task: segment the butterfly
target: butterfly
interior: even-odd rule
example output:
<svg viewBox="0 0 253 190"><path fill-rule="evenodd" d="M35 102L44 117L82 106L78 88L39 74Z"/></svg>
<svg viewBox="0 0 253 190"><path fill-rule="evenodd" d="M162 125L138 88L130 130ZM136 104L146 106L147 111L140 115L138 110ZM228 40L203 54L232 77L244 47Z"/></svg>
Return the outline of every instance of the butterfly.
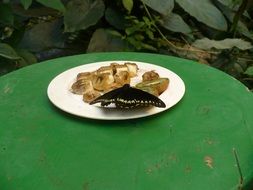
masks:
<svg viewBox="0 0 253 190"><path fill-rule="evenodd" d="M125 85L119 88L110 91L90 102L90 105L98 103L101 103L101 106L107 106L112 103L114 103L117 108L130 108L141 107L152 106L164 108L166 107L165 103L162 100L155 96L149 93L136 88L130 87L130 85L129 84L125 84Z"/></svg>

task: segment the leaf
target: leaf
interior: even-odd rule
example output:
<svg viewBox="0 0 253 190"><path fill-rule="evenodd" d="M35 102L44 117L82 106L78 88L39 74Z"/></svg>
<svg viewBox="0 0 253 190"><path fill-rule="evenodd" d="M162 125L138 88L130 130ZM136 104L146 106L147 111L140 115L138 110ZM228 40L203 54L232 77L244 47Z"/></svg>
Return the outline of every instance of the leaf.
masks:
<svg viewBox="0 0 253 190"><path fill-rule="evenodd" d="M24 49L18 49L16 50L18 54L21 58L19 61L19 64L21 67L33 64L37 62L37 58L31 53L28 51Z"/></svg>
<svg viewBox="0 0 253 190"><path fill-rule="evenodd" d="M246 71L243 73L249 76L252 76L253 78L253 66L249 66L251 67L248 67Z"/></svg>
<svg viewBox="0 0 253 190"><path fill-rule="evenodd" d="M218 0L219 2L228 7L231 9L232 9L241 4L242 2L242 0Z"/></svg>
<svg viewBox="0 0 253 190"><path fill-rule="evenodd" d="M60 1L62 0L35 0L38 2L44 5L44 6L52 8L61 11L59 12L64 12L65 10L65 8L62 2Z"/></svg>
<svg viewBox="0 0 253 190"><path fill-rule="evenodd" d="M9 45L5 43L0 43L0 56L5 58L14 60L19 59L20 59L20 58L14 49Z"/></svg>
<svg viewBox="0 0 253 190"><path fill-rule="evenodd" d="M142 50L143 49L153 51L157 51L157 49L153 46L149 44L145 43L140 40L139 40L138 36L130 36L125 39L132 45L132 46L138 50Z"/></svg>
<svg viewBox="0 0 253 190"><path fill-rule="evenodd" d="M126 38L126 41L132 45L132 46L138 50L140 50L142 47L142 42L138 40L134 37L132 36L130 36Z"/></svg>
<svg viewBox="0 0 253 190"><path fill-rule="evenodd" d="M124 29L126 25L126 21L123 15L120 11L115 10L109 7L109 8L106 9L105 14L105 18L108 23L117 29Z"/></svg>
<svg viewBox="0 0 253 190"><path fill-rule="evenodd" d="M26 31L20 43L19 48L24 49L26 49L32 52L37 52L57 47L60 48L64 47L64 43L62 31L61 27L63 23L59 20L54 20L56 21L50 22L40 23L34 26L29 30Z"/></svg>
<svg viewBox="0 0 253 190"><path fill-rule="evenodd" d="M122 0L123 5L128 12L130 13L133 7L133 0Z"/></svg>
<svg viewBox="0 0 253 190"><path fill-rule="evenodd" d="M178 14L172 13L167 16L163 18L162 22L162 26L167 29L174 32L180 32L186 34L187 34L191 33L191 29L190 28Z"/></svg>
<svg viewBox="0 0 253 190"><path fill-rule="evenodd" d="M107 29L106 32L114 36L118 37L122 37L121 33L120 33L116 30Z"/></svg>
<svg viewBox="0 0 253 190"><path fill-rule="evenodd" d="M146 30L145 32L149 38L149 39L154 40L155 38L154 37L154 33L150 30Z"/></svg>
<svg viewBox="0 0 253 190"><path fill-rule="evenodd" d="M250 32L247 27L243 22L239 21L237 27L237 31L239 32L250 39L253 40L253 33Z"/></svg>
<svg viewBox="0 0 253 190"><path fill-rule="evenodd" d="M142 50L143 49L144 49L152 51L157 51L157 48L149 44L143 43L141 43Z"/></svg>
<svg viewBox="0 0 253 190"><path fill-rule="evenodd" d="M236 12L237 12L243 1L244 0L218 0L220 4L221 4L229 9L235 13ZM248 12L247 11L247 7L246 10L243 12L243 16L247 17L248 19L252 19L251 18ZM249 7L253 5L250 5L250 1L252 0L249 0L248 7L251 8ZM249 10L250 12L250 9Z"/></svg>
<svg viewBox="0 0 253 190"><path fill-rule="evenodd" d="M243 22L239 20L237 26L236 30L243 35L251 39L252 41L253 39L253 34L251 34L247 27ZM233 23L234 15L235 17L235 12L230 9L224 5L220 4L218 4L219 10L220 8L222 12L231 23Z"/></svg>
<svg viewBox="0 0 253 190"><path fill-rule="evenodd" d="M20 1L24 8L25 9L27 10L31 5L32 4L32 0L20 0Z"/></svg>
<svg viewBox="0 0 253 190"><path fill-rule="evenodd" d="M234 47L236 47L242 50L247 50L253 48L252 44L249 42L245 41L241 39L226 39L219 41L211 40L207 38L202 38L204 39L196 40L192 45L201 49L203 49L207 50L212 48L221 49L230 49Z"/></svg>
<svg viewBox="0 0 253 190"><path fill-rule="evenodd" d="M210 0L176 0L177 3L188 13L199 21L213 28L218 30L225 31L227 30L227 23L224 17L220 11L212 4Z"/></svg>
<svg viewBox="0 0 253 190"><path fill-rule="evenodd" d="M0 3L0 23L6 24L9 25L13 25L14 21L14 14L13 16L12 10L9 4L4 4Z"/></svg>
<svg viewBox="0 0 253 190"><path fill-rule="evenodd" d="M95 25L98 21L104 14L105 6L103 1L101 0L72 0L67 4L66 11L64 17L64 21L65 27L64 31L67 32L72 32L77 31L82 29L83 30L89 27L90 26Z"/></svg>
<svg viewBox="0 0 253 190"><path fill-rule="evenodd" d="M87 52L102 52L111 51L109 52L116 51L125 51L129 49L129 47L124 41L117 37L111 34L111 33L104 29L97 29L93 34L88 47Z"/></svg>
<svg viewBox="0 0 253 190"><path fill-rule="evenodd" d="M136 24L131 26L131 27L126 28L125 31L127 35L130 35L138 31L141 31L145 25L145 22L141 22L143 21L136 23Z"/></svg>
<svg viewBox="0 0 253 190"><path fill-rule="evenodd" d="M16 61L10 60L0 57L0 76L1 76L15 70L17 68Z"/></svg>
<svg viewBox="0 0 253 190"><path fill-rule="evenodd" d="M144 4L145 4L154 10L158 12L163 15L167 15L171 13L171 12L174 7L174 0L142 0Z"/></svg>

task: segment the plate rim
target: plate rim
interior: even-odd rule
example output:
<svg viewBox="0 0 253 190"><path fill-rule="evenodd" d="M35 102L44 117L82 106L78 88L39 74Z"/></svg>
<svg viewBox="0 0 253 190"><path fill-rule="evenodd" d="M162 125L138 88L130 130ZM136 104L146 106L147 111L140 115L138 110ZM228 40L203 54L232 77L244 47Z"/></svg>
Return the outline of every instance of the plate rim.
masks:
<svg viewBox="0 0 253 190"><path fill-rule="evenodd" d="M141 118L151 116L165 111L175 106L184 96L186 89L185 84L183 80L178 74L171 70L165 67L152 63L140 61L128 60L107 60L103 61L99 61L81 64L82 65L77 66L67 69L60 73L55 76L49 83L47 89L47 95L51 103L59 109L65 112L79 117L92 119L97 120L125 120ZM140 65L146 65L150 67L153 67L165 70L171 74L172 74L177 77L177 80L181 82L181 92L180 96L177 101L176 100L173 104L168 107L164 108L156 108L156 111L152 113L149 113L141 115L133 115L130 117L108 117L108 115L91 117L92 116L81 114L83 113L74 112L64 108L67 108L59 105L59 103L55 102L51 94L52 86L56 81L59 78L72 72L79 69L79 71L74 74L73 75L73 79L78 73L79 72L85 72L85 70L81 71L80 70L81 68L98 67L104 66L108 65L114 62L118 62L121 64L126 62L130 62L135 63L139 66ZM104 110L112 109L110 108L103 108L92 105L87 105L85 106L90 106L98 108L101 110L106 109ZM168 77L170 80L169 86L167 90L168 90L171 85L171 79ZM118 109L116 108L111 108L118 111L115 111L119 113L120 113ZM140 108L140 110L145 110L148 108ZM68 90L67 88L68 93L71 93L69 88ZM124 110L124 112L129 111L129 110ZM132 110L130 110L130 112L135 112ZM69 84L72 81L68 81ZM84 105L88 103L82 102L84 103Z"/></svg>

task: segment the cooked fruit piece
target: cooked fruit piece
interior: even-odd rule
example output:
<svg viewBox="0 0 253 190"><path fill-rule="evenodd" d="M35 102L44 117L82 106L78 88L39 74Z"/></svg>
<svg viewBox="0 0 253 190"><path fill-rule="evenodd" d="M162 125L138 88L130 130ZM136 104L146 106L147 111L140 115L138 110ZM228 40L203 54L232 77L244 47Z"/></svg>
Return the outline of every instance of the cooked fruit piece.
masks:
<svg viewBox="0 0 253 190"><path fill-rule="evenodd" d="M92 82L89 80L82 79L77 81L71 86L71 91L76 94L81 95L85 93L85 92L90 90L93 89Z"/></svg>
<svg viewBox="0 0 253 190"><path fill-rule="evenodd" d="M147 81L154 80L159 78L159 74L154 71L147 71L149 72L145 72L142 76L143 83L145 81Z"/></svg>
<svg viewBox="0 0 253 190"><path fill-rule="evenodd" d="M149 87L157 90L159 95L163 93L167 88L169 84L169 79L167 78L160 78L158 79L147 81L142 82L137 84L136 87L137 88L141 89L145 87Z"/></svg>
<svg viewBox="0 0 253 190"><path fill-rule="evenodd" d="M128 67L125 65L116 65L114 66L115 70L115 74L117 74L123 71L129 72L128 71Z"/></svg>
<svg viewBox="0 0 253 190"><path fill-rule="evenodd" d="M113 71L113 75L116 74L117 70L116 72L116 66L120 65L117 63L111 63L110 66L111 67Z"/></svg>
<svg viewBox="0 0 253 190"><path fill-rule="evenodd" d="M77 77L77 81L82 79L86 80L90 80L92 78L93 74L92 72L81 72L83 73L78 73Z"/></svg>
<svg viewBox="0 0 253 190"><path fill-rule="evenodd" d="M123 65L126 65L128 69L128 71L130 75L130 77L134 77L137 76L138 66L134 63L127 62Z"/></svg>
<svg viewBox="0 0 253 190"><path fill-rule="evenodd" d="M103 73L105 74L94 75L93 79L92 80L92 84L94 89L101 91L107 90L113 87L114 83L114 79L113 75L112 75L108 73Z"/></svg>
<svg viewBox="0 0 253 190"><path fill-rule="evenodd" d="M83 101L89 103L93 100L99 97L100 96L102 95L97 91L93 90L88 90L90 91L86 91L83 95Z"/></svg>
<svg viewBox="0 0 253 190"><path fill-rule="evenodd" d="M103 66L99 68L96 73L97 75L104 74L109 74L113 75L113 70L111 66Z"/></svg>
<svg viewBox="0 0 253 190"><path fill-rule="evenodd" d="M125 84L129 84L130 82L130 77L129 72L125 71L121 71L121 72L115 74L114 77L114 78L116 85L121 86L123 86Z"/></svg>
<svg viewBox="0 0 253 190"><path fill-rule="evenodd" d="M158 97L159 95L159 94L156 88L149 87L145 86L146 87L138 88L138 89L142 90L151 94Z"/></svg>

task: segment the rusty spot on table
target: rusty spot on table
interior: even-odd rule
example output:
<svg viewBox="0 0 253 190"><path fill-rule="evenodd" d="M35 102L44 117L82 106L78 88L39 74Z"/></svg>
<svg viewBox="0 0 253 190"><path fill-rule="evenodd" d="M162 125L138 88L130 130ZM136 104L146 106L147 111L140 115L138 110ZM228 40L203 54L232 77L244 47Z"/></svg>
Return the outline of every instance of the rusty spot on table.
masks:
<svg viewBox="0 0 253 190"><path fill-rule="evenodd" d="M212 139L208 138L204 139L204 142L209 145L213 145L215 143Z"/></svg>
<svg viewBox="0 0 253 190"><path fill-rule="evenodd" d="M204 161L206 165L207 166L211 169L213 169L213 158L210 156L205 156L204 159Z"/></svg>
<svg viewBox="0 0 253 190"><path fill-rule="evenodd" d="M152 164L147 168L146 168L145 172L148 174L152 174L153 172L161 170L166 168L173 164L176 164L178 161L178 157L174 154L170 154L168 155L164 155L161 159L156 161L156 162Z"/></svg>
<svg viewBox="0 0 253 190"><path fill-rule="evenodd" d="M193 170L192 169L190 166L186 166L184 171L186 172L184 173L189 173Z"/></svg>
<svg viewBox="0 0 253 190"><path fill-rule="evenodd" d="M83 190L88 190L89 188L89 182L85 182L83 185Z"/></svg>

